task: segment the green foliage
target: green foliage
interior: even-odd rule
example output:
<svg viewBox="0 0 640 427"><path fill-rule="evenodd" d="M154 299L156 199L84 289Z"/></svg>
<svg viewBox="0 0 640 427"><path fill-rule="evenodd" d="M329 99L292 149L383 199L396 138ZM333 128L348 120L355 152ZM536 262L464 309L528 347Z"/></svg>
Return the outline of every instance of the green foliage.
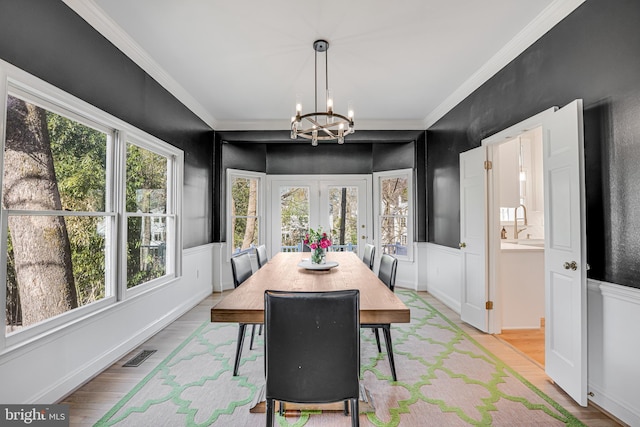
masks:
<svg viewBox="0 0 640 427"><path fill-rule="evenodd" d="M307 188L289 187L281 189L281 214L282 246L295 246L300 244L304 238L309 228L309 196Z"/></svg>
<svg viewBox="0 0 640 427"><path fill-rule="evenodd" d="M101 132L51 112L47 112L47 122L57 181L63 209L73 211L85 211L92 212L105 210L106 167L107 135ZM97 232L103 225L100 217L74 217L68 216L65 220L71 247L73 270L78 297L78 306L84 305L105 297L105 234Z"/></svg>
<svg viewBox="0 0 640 427"><path fill-rule="evenodd" d="M126 175L126 206L127 212L150 213L166 213L167 159L155 153L132 144L127 144ZM165 245L155 246L151 245L150 228L152 217L130 217L127 226L127 287L130 288L153 279L160 277L165 274Z"/></svg>

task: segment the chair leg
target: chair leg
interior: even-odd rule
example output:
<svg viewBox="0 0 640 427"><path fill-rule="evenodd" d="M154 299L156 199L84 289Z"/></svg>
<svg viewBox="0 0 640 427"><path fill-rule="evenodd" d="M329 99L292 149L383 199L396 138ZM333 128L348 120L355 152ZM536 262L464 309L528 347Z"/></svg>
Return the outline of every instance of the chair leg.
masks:
<svg viewBox="0 0 640 427"><path fill-rule="evenodd" d="M250 351L253 347L254 339L256 326L257 325L253 324L252 327L250 343Z"/></svg>
<svg viewBox="0 0 640 427"><path fill-rule="evenodd" d="M344 403L344 407L343 411L345 416L348 416L349 412L349 404L350 400L345 400Z"/></svg>
<svg viewBox="0 0 640 427"><path fill-rule="evenodd" d="M390 366L393 379L393 381L397 381L397 378L393 353L391 333L390 332L390 325L386 325L382 327L385 339L385 343Z"/></svg>
<svg viewBox="0 0 640 427"><path fill-rule="evenodd" d="M273 426L274 416L274 400L272 399L266 399L266 425L267 427L271 427Z"/></svg>
<svg viewBox="0 0 640 427"><path fill-rule="evenodd" d="M359 427L359 400L360 399L356 398L354 399L350 399L351 403L351 412L352 426L355 427Z"/></svg>
<svg viewBox="0 0 640 427"><path fill-rule="evenodd" d="M245 334L246 324L240 322L239 326L237 344L236 354L234 366L233 376L237 376L240 363L241 355L243 344Z"/></svg>
<svg viewBox="0 0 640 427"><path fill-rule="evenodd" d="M375 337L378 350L378 353L381 353L381 346L379 334L379 329L377 328L373 328L373 330Z"/></svg>
<svg viewBox="0 0 640 427"><path fill-rule="evenodd" d="M260 324L259 327L259 335L262 335L263 329L263 324Z"/></svg>

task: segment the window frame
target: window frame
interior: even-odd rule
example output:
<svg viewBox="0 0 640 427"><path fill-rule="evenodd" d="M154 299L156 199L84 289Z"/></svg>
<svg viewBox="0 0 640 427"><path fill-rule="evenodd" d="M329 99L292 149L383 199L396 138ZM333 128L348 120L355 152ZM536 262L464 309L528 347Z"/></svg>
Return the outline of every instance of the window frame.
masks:
<svg viewBox="0 0 640 427"><path fill-rule="evenodd" d="M73 309L8 335L4 330L0 335L0 354L70 326L91 315L114 306L127 299L172 282L182 275L182 191L184 163L184 152L179 149L24 71L0 59L0 149L3 154L0 158L0 190L2 186L4 170L4 147L6 135L6 112L8 95L16 96L40 107L107 134L104 212L58 211L17 211L0 209L0 270L0 300L6 314L7 227L9 215L52 214L63 216L103 216L108 219L105 247L105 298ZM167 237L167 246L171 240L171 250L167 247L167 274L126 290L126 217L125 213L126 167L125 158L127 141L144 148L166 156L172 161L168 167L167 198L167 213L173 217L173 238Z"/></svg>
<svg viewBox="0 0 640 427"><path fill-rule="evenodd" d="M414 199L413 176L414 172L412 168L407 168L373 173L374 187L374 217L376 218L375 225L375 244L377 252L381 255L383 253L382 249L381 232L381 224L383 217L381 213L381 203L382 199L381 195L382 185L382 179L399 178L407 179L408 202L406 219L407 223L407 255L392 255L401 261L413 261L413 255L414 237L413 232L414 210Z"/></svg>
<svg viewBox="0 0 640 427"><path fill-rule="evenodd" d="M234 169L228 168L226 174L226 214L227 219L226 224L227 257L229 259L236 254L233 253L232 226L234 216L232 216L231 211L232 184L234 179L238 178L251 179L257 179L258 183L257 194L258 192L258 201L256 211L256 216L258 220L258 246L266 243L265 206L265 197L266 193L265 188L266 173Z"/></svg>

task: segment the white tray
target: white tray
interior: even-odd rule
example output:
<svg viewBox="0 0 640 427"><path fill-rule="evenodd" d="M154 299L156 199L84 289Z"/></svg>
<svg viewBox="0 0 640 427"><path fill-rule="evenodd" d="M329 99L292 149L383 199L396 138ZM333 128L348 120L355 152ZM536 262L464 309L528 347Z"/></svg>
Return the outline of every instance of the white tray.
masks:
<svg viewBox="0 0 640 427"><path fill-rule="evenodd" d="M298 267L304 268L308 270L328 270L338 266L339 264L338 262L332 261L327 261L323 264L315 264L313 263L309 260L302 260L298 265Z"/></svg>

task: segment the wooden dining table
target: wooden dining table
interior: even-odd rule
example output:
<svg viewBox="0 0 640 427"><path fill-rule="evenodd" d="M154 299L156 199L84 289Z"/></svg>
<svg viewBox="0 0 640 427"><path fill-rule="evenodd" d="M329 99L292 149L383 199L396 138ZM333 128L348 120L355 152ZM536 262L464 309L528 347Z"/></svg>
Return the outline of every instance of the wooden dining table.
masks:
<svg viewBox="0 0 640 427"><path fill-rule="evenodd" d="M326 257L327 263L338 263L335 267L324 270L307 269L299 264L306 265L310 256L310 252L282 253L277 254L248 279L226 296L211 309L211 322L248 323L264 323L264 291L269 290L296 291L330 291L356 289L360 291L360 324L410 323L410 310L362 261L354 252L327 252Z"/></svg>
<svg viewBox="0 0 640 427"><path fill-rule="evenodd" d="M278 253L250 277L211 309L211 322L248 323L264 323L264 291L269 290L298 291L332 291L350 289L358 289L360 293L360 324L410 323L410 310L362 261L354 252L327 252L326 257L327 263L337 263L337 266L324 270L309 269L309 252L296 253ZM286 403L285 413L298 413L302 410L322 410L339 411L343 410L342 402L328 404L304 404ZM371 412L375 410L369 391L361 383L360 388L360 412ZM265 413L265 391L263 386L256 394L250 406L250 413Z"/></svg>

